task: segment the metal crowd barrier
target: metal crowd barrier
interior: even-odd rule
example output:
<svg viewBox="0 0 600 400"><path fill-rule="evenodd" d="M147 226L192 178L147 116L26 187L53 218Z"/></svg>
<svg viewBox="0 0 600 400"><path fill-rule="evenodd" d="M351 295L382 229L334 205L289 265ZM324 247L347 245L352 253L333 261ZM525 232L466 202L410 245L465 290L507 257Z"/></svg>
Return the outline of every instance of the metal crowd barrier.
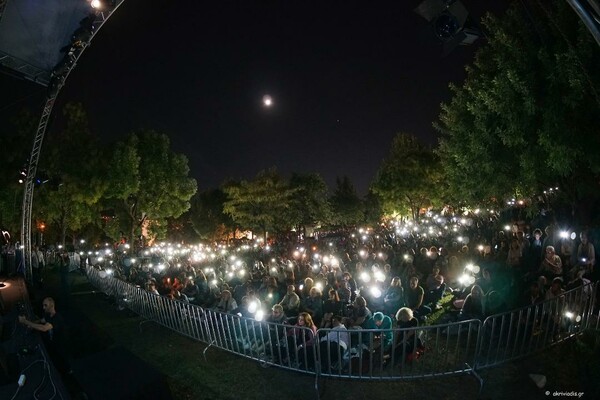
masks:
<svg viewBox="0 0 600 400"><path fill-rule="evenodd" d="M598 316L593 314L597 286L590 285L574 289L557 298L531 306L488 317L485 321L471 320L403 329L350 329L346 330L320 329L315 334L308 328L254 320L203 308L199 306L152 294L143 289L125 282L92 267L87 267L89 282L121 304L149 321L153 321L190 338L209 344L205 351L214 347L260 362L264 366L272 366L314 375L317 392L319 376L367 380L395 380L447 376L459 374L471 374L484 384L478 374L479 370L524 357L569 339L591 326L598 328Z"/></svg>
<svg viewBox="0 0 600 400"><path fill-rule="evenodd" d="M493 366L527 356L571 338L580 333L585 329L592 326L598 327L598 317L593 314L596 295L596 287L591 283L566 292L557 298L537 304L489 317L484 321L482 332L479 336L479 345L477 361L475 367L479 369Z"/></svg>

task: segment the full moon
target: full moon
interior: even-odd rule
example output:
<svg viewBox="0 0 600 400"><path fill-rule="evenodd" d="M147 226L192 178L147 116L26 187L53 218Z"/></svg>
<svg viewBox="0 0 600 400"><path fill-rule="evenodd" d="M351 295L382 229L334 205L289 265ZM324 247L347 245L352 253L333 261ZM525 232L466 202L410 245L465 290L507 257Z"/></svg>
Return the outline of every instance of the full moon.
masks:
<svg viewBox="0 0 600 400"><path fill-rule="evenodd" d="M273 100L271 96L269 95L264 95L262 99L263 103L264 106L268 107L272 106L273 102Z"/></svg>

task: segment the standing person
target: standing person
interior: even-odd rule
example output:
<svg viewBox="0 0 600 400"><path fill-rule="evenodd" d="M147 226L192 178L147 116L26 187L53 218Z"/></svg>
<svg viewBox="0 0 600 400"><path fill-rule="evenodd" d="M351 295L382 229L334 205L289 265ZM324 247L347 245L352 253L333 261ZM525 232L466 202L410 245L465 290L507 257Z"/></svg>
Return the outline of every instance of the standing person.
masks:
<svg viewBox="0 0 600 400"><path fill-rule="evenodd" d="M50 356L58 370L62 373L70 373L70 366L68 360L68 356L66 344L66 327L62 315L57 312L54 299L50 297L46 297L43 301L42 305L44 313L44 317L35 322L29 320L24 316L19 316L19 322L29 328L42 332L42 338Z"/></svg>
<svg viewBox="0 0 600 400"><path fill-rule="evenodd" d="M60 253L58 262L61 285L61 291L62 301L63 305L67 305L70 292L69 272L70 264L70 260L68 252L66 250L62 250L62 252Z"/></svg>
<svg viewBox="0 0 600 400"><path fill-rule="evenodd" d="M577 252L577 260L578 264L585 272L584 274L590 279L594 271L595 259L595 250L593 244L589 242L588 232L582 232L580 235L581 242L578 247Z"/></svg>
<svg viewBox="0 0 600 400"><path fill-rule="evenodd" d="M526 273L535 273L539 267L543 259L544 252L542 237L542 231L537 228L533 232L533 237L529 249L528 265L526 267Z"/></svg>
<svg viewBox="0 0 600 400"><path fill-rule="evenodd" d="M45 261L43 253L36 244L33 249L31 256L32 271L34 284L38 285L41 289L43 282L43 278L42 273L45 265Z"/></svg>

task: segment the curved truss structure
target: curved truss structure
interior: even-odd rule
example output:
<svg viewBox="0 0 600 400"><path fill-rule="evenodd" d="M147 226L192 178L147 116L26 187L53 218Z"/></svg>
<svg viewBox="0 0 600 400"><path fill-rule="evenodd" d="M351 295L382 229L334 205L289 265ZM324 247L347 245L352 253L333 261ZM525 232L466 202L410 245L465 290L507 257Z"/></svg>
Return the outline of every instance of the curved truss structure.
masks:
<svg viewBox="0 0 600 400"><path fill-rule="evenodd" d="M580 18L594 38L600 47L600 1L596 0L566 0Z"/></svg>
<svg viewBox="0 0 600 400"><path fill-rule="evenodd" d="M76 65L80 57L91 41L111 15L125 0L115 0L103 2L111 5L104 10L99 10L87 17L81 24L80 28L75 31L68 51L62 61L58 63L52 72L48 88L47 97L34 140L29 160L28 173L25 181L22 208L22 218L21 241L25 276L27 280L32 281L31 256L31 247L32 243L31 226L34 185L38 162L47 125L50 116L56 99L67 78Z"/></svg>

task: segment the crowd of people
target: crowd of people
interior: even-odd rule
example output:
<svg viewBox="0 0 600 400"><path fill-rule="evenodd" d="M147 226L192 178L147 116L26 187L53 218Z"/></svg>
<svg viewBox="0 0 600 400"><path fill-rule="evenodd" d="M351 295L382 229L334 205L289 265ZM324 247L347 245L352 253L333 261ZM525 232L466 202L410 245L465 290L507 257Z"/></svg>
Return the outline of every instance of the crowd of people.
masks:
<svg viewBox="0 0 600 400"><path fill-rule="evenodd" d="M298 347L312 345L317 338L296 336L307 332L306 328L315 333L319 327L337 330L405 328L435 322L442 315L450 315L454 319L483 319L487 316L550 299L567 290L596 281L594 231L566 232L551 223L542 229L521 224L500 226L496 215L471 215L464 217L427 216L420 222L395 222L372 229L326 232L304 241L286 240L269 242L249 241L229 245L175 246L164 244L140 252L137 257L125 256L108 266L91 257L90 262L103 265L110 272L155 294L198 305L224 313L288 325L282 333ZM405 351L407 340L392 339L391 334L383 334L379 337L386 348ZM320 338L321 345L327 345L327 338ZM339 331L336 342L343 346Z"/></svg>

